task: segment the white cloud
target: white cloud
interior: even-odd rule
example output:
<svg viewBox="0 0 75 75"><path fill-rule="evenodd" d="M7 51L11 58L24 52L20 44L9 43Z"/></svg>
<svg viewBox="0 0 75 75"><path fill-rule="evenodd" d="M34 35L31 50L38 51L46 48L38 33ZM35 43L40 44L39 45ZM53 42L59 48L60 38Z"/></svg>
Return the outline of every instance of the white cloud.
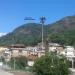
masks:
<svg viewBox="0 0 75 75"><path fill-rule="evenodd" d="M8 33L0 32L0 37L1 37L7 34Z"/></svg>

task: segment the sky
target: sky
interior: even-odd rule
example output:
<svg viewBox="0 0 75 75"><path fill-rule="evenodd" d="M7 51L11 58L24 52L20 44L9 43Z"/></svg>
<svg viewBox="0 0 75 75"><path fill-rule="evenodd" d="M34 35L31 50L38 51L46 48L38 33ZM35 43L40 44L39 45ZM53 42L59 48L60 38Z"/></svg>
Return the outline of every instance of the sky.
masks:
<svg viewBox="0 0 75 75"><path fill-rule="evenodd" d="M0 0L0 33L3 34L11 32L16 28L22 25L23 24L27 23L29 21L25 21L24 18L27 17L32 17L36 20L34 22L38 23L40 22L39 18L42 16L45 16L46 18L46 23L52 23L61 19L64 17L68 16L75 15L75 0Z"/></svg>

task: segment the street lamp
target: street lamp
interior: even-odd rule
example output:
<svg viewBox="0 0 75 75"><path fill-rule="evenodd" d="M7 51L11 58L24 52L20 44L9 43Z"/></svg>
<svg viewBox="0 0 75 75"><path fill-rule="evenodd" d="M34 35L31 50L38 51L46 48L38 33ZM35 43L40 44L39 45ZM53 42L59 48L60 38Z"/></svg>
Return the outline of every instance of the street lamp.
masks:
<svg viewBox="0 0 75 75"><path fill-rule="evenodd" d="M44 48L43 44L44 46L43 41L43 27L46 19L43 15L41 18L40 16L40 22L42 25L42 49L43 51L43 46Z"/></svg>

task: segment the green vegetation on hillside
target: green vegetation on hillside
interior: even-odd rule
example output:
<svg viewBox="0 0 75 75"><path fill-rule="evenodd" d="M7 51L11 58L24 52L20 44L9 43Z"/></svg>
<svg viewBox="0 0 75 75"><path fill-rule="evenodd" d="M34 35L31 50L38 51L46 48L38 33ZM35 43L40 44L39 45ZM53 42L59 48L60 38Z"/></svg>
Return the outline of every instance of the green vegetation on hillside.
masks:
<svg viewBox="0 0 75 75"><path fill-rule="evenodd" d="M61 44L70 45L74 45L75 47L75 16L68 16L70 17L66 17L52 24L44 25L44 42L46 38L49 38L49 41L56 42ZM26 46L30 45L31 46L37 45L37 43L41 42L41 30L42 32L41 28L41 24L33 23L29 23L25 24L17 28L12 32L7 34L6 36L0 37L0 45L5 45L18 44L16 43L21 44L25 44Z"/></svg>
<svg viewBox="0 0 75 75"><path fill-rule="evenodd" d="M68 45L75 46L75 38L74 40L75 36L75 32L74 34L75 31L67 31L69 32L59 33L54 34L56 33L54 33L49 35L49 39L51 42L55 42L63 45Z"/></svg>

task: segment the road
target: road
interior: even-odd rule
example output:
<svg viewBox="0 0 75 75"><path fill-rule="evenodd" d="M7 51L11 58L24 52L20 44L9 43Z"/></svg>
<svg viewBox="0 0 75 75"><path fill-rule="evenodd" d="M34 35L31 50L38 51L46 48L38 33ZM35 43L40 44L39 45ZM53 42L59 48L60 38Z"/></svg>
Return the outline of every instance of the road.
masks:
<svg viewBox="0 0 75 75"><path fill-rule="evenodd" d="M71 74L71 75L75 75L75 69L73 68L69 68L72 73Z"/></svg>
<svg viewBox="0 0 75 75"><path fill-rule="evenodd" d="M14 72L10 73L6 71L4 71L4 70L0 68L0 75L32 75L32 73L26 72ZM73 73L69 75L75 75L75 69L70 69L72 72Z"/></svg>
<svg viewBox="0 0 75 75"><path fill-rule="evenodd" d="M74 73L73 71L71 75L75 75L75 71Z"/></svg>
<svg viewBox="0 0 75 75"><path fill-rule="evenodd" d="M0 69L0 75L14 75L14 74L4 71Z"/></svg>

